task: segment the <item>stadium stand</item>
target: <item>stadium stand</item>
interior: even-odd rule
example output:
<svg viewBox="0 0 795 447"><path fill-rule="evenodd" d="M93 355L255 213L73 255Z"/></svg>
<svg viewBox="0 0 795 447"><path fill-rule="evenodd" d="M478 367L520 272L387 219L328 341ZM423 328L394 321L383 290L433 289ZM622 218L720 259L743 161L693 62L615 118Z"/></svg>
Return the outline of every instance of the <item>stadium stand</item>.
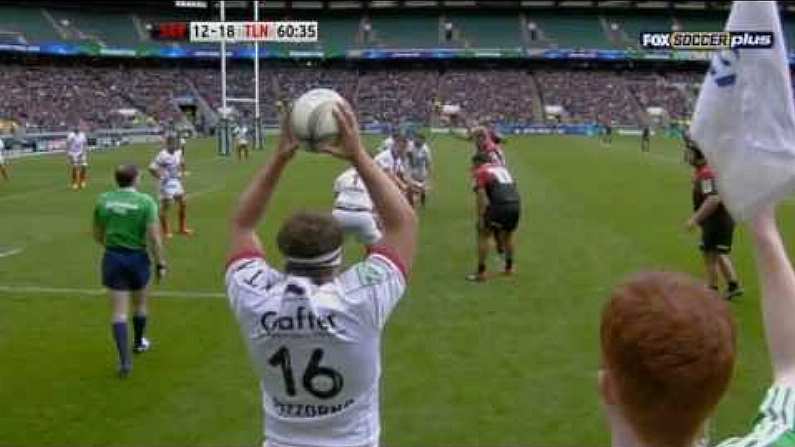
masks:
<svg viewBox="0 0 795 447"><path fill-rule="evenodd" d="M462 14L448 14L447 18L453 25L457 35L457 40L461 42L464 47L477 48L509 48L522 47L521 22L518 14L482 15Z"/></svg>
<svg viewBox="0 0 795 447"><path fill-rule="evenodd" d="M543 41L548 41L554 48L579 48L583 49L600 48L611 48L611 44L607 39L601 27L599 19L596 15L579 15L573 14L564 16L562 15L528 14L527 18L537 24Z"/></svg>
<svg viewBox="0 0 795 447"><path fill-rule="evenodd" d="M673 24L671 17L662 15L625 15L621 16L613 16L606 19L609 25L616 24L621 37L620 45L615 45L619 48L639 48L639 36L641 32L654 31L670 31Z"/></svg>
<svg viewBox="0 0 795 447"><path fill-rule="evenodd" d="M540 70L534 73L542 88L541 94L545 105L561 105L565 110L568 122L610 122L618 124L637 124L642 122L640 106L636 101L620 73L609 71Z"/></svg>
<svg viewBox="0 0 795 447"><path fill-rule="evenodd" d="M372 30L370 42L364 42L366 46L375 46L385 48L430 48L439 46L439 16L433 15L428 16L412 15L413 16L380 14L369 17Z"/></svg>
<svg viewBox="0 0 795 447"><path fill-rule="evenodd" d="M397 124L403 121L426 123L429 121L436 88L438 75L435 71L427 70L409 70L405 71L385 70L364 71L360 76L356 102L364 123L382 123Z"/></svg>
<svg viewBox="0 0 795 447"><path fill-rule="evenodd" d="M132 48L136 47L140 42L139 35L135 29L132 14L106 13L83 11L76 9L66 9L62 10L50 9L49 12L70 40L89 40L108 46L118 46Z"/></svg>
<svg viewBox="0 0 795 447"><path fill-rule="evenodd" d="M56 41L62 38L48 21L43 10L38 8L27 8L7 6L0 7L0 31L10 34L14 34L22 38L22 42L12 42L15 43L40 43Z"/></svg>
<svg viewBox="0 0 795 447"><path fill-rule="evenodd" d="M438 97L443 103L456 104L479 121L498 122L511 122L519 124L530 123L534 121L532 104L533 96L530 86L531 80L526 72L519 70L453 70L445 72L440 78L439 83Z"/></svg>

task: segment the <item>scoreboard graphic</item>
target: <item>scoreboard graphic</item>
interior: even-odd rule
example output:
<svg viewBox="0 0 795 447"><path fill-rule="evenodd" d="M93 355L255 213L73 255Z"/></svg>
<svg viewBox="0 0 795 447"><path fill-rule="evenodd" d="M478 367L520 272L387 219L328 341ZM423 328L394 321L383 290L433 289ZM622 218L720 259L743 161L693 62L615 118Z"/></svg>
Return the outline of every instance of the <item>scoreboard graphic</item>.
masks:
<svg viewBox="0 0 795 447"><path fill-rule="evenodd" d="M169 22L155 24L151 30L151 35L154 40L205 42L292 42L296 43L309 42L317 42L319 36L318 21L288 21L244 22Z"/></svg>

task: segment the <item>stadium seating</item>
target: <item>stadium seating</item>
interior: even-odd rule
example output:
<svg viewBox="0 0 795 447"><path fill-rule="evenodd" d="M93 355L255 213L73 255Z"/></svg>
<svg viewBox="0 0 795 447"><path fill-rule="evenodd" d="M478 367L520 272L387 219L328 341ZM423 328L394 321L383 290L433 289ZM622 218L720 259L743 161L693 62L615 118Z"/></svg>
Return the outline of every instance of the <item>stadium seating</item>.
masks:
<svg viewBox="0 0 795 447"><path fill-rule="evenodd" d="M444 73L439 79L438 99L444 103L459 105L470 115L480 121L487 121L492 123L505 122L526 124L534 121L532 104L533 96L530 86L531 79L525 72L518 70L451 70Z"/></svg>
<svg viewBox="0 0 795 447"><path fill-rule="evenodd" d="M518 14L483 15L459 14L448 14L446 18L452 22L458 33L458 39L465 41L467 47L478 48L515 48L523 46L520 30L521 24Z"/></svg>
<svg viewBox="0 0 795 447"><path fill-rule="evenodd" d="M132 14L101 13L84 11L78 9L56 10L49 11L59 24L70 23L62 28L70 31L70 38L77 40L90 40L99 42L109 46L117 46L134 48L142 41L134 25Z"/></svg>
<svg viewBox="0 0 795 447"><path fill-rule="evenodd" d="M430 48L439 46L439 21L437 16L375 15L370 18L373 34L372 42L376 45L368 45L365 41L365 46L376 46L384 48Z"/></svg>
<svg viewBox="0 0 795 447"><path fill-rule="evenodd" d="M594 15L562 15L528 14L528 20L535 22L540 32L543 41L547 41L555 48L577 48L584 49L611 48L612 46L604 34L598 17Z"/></svg>
<svg viewBox="0 0 795 447"><path fill-rule="evenodd" d="M4 31L20 33L28 43L42 43L60 40L61 38L54 28L47 20L42 9L36 8L26 8L18 7L4 6L0 8L0 31Z"/></svg>
<svg viewBox="0 0 795 447"><path fill-rule="evenodd" d="M610 71L582 70L578 71L568 70L542 70L534 73L542 87L542 97L546 105L560 105L565 109L569 122L610 122L618 124L637 124L642 122L640 107L620 73Z"/></svg>
<svg viewBox="0 0 795 447"><path fill-rule="evenodd" d="M607 18L608 24L616 23L623 37L623 44L618 48L635 48L639 47L639 37L641 32L656 31L670 31L673 24L672 20L670 16L654 15L625 15L611 17Z"/></svg>

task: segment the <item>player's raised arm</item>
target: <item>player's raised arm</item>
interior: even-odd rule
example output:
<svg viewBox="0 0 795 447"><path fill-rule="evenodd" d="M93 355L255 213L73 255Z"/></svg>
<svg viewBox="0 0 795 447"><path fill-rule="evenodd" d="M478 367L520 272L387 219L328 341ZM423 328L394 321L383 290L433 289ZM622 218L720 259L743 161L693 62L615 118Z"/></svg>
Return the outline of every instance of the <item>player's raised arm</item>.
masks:
<svg viewBox="0 0 795 447"><path fill-rule="evenodd" d="M336 156L350 160L364 182L375 205L384 227L384 235L380 243L396 252L406 269L407 274L413 263L416 248L417 228L417 219L413 209L406 200L403 194L391 179L385 174L368 154L361 141L357 122L354 113L347 104L339 106L333 111L339 126L340 148L325 147L323 150Z"/></svg>
<svg viewBox="0 0 795 447"><path fill-rule="evenodd" d="M754 218L751 224L756 254L756 260L762 291L763 314L766 337L771 358L775 383L781 385L795 386L795 324L791 321L795 315L795 274L776 223L774 210L771 206Z"/></svg>
<svg viewBox="0 0 795 447"><path fill-rule="evenodd" d="M293 135L286 117L282 125L280 140L276 151L271 159L256 175L254 179L240 197L237 208L233 215L230 225L231 241L229 254L230 258L242 253L262 251L261 243L256 234L256 226L266 211L274 190L286 165L293 156L298 146L298 142Z"/></svg>

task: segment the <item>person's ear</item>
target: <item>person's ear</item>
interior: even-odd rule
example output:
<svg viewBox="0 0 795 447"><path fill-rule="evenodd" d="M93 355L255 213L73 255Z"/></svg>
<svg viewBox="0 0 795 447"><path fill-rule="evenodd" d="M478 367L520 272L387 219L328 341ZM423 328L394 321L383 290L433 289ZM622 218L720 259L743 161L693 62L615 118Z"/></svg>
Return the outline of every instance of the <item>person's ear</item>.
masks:
<svg viewBox="0 0 795 447"><path fill-rule="evenodd" d="M618 398L614 380L608 369L601 368L598 372L598 385L601 398L604 404L612 406L618 404Z"/></svg>

